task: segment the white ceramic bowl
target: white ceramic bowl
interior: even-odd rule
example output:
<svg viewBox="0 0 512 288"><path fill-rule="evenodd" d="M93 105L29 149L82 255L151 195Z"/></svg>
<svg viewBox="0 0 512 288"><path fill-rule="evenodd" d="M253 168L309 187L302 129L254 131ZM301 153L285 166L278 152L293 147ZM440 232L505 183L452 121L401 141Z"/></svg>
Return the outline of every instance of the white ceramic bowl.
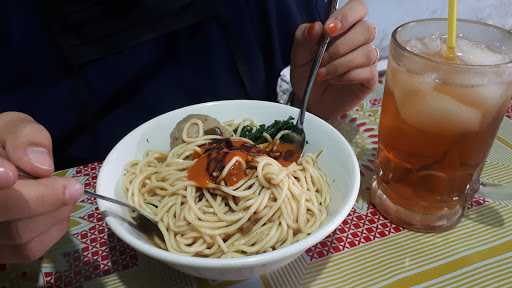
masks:
<svg viewBox="0 0 512 288"><path fill-rule="evenodd" d="M328 216L322 225L308 237L291 245L272 252L257 255L231 259L212 259L177 255L157 248L145 240L144 236L117 215L127 217L127 209L102 201L98 201L99 208L106 212L106 221L116 235L138 251L150 257L161 261L183 272L200 277L218 280L233 280L246 279L259 274L269 272L290 262L300 255L308 248L319 242L334 230L348 214L355 202L359 190L360 178L358 162L350 145L340 133L326 122L311 114L307 114L304 127L308 142L304 151L311 152L324 151L320 159L320 167L326 172L332 188L331 201L328 211ZM243 100L206 103L187 107L166 113L143 124L124 137L112 150L104 162L97 181L97 193L123 200L126 200L120 188L120 180L126 163L134 159L140 159L146 150L153 149L169 151L169 134L177 122L189 114L200 113L215 117L221 121L236 119L251 118L260 123L268 124L277 119L284 119L290 116L297 116L298 109L277 103Z"/></svg>

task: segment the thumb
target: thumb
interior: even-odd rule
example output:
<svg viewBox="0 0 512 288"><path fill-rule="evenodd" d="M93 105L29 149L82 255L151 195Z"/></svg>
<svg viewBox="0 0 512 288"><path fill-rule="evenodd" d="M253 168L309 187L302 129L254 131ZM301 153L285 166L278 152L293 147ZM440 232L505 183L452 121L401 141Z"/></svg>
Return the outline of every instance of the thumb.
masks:
<svg viewBox="0 0 512 288"><path fill-rule="evenodd" d="M299 26L295 33L293 46L292 51L292 64L299 67L309 64L312 62L317 51L322 37L323 31L323 25L319 22L312 23L303 24Z"/></svg>
<svg viewBox="0 0 512 288"><path fill-rule="evenodd" d="M48 177L53 173L54 169L52 150L52 141L49 132L29 116L21 113L12 112L0 113L0 146L4 147L6 156L3 156L15 166L36 177Z"/></svg>

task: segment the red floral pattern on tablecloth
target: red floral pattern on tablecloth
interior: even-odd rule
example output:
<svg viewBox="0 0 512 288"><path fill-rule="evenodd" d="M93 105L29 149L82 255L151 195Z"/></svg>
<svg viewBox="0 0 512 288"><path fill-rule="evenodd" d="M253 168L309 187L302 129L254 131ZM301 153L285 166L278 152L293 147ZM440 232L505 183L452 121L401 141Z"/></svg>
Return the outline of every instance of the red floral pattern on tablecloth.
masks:
<svg viewBox="0 0 512 288"><path fill-rule="evenodd" d="M100 210L99 210L95 199L91 197L86 197L82 202L92 205L92 208L85 213L80 218L91 224L87 229L81 230L73 234L72 237L80 242L80 249L72 251L65 252L62 256L66 262L67 269L48 272L44 272L44 282L47 287L70 287L79 286L83 283L95 279L117 272L123 271L135 267L138 263L138 256L135 250L118 238L108 227ZM84 184L85 189L94 191L96 185L97 175L102 164L98 162L87 165L78 167L72 170L72 176L77 177L88 177Z"/></svg>
<svg viewBox="0 0 512 288"><path fill-rule="evenodd" d="M368 101L369 105L370 103L370 108L377 108L381 106L382 102L382 97L376 97L378 98L373 98Z"/></svg>
<svg viewBox="0 0 512 288"><path fill-rule="evenodd" d="M348 216L344 219L341 225L332 233L323 240L314 246L306 250L306 255L310 261L321 259L327 256L339 253L344 251L375 240L387 237L405 230L402 228L393 224L379 213L375 207L370 206L367 212L363 213L359 213L356 209L352 209ZM475 197L468 206L468 208L478 207L489 202L488 200L482 197Z"/></svg>
<svg viewBox="0 0 512 288"><path fill-rule="evenodd" d="M74 168L73 174L75 174L72 176L81 177L88 177L88 179L84 184L84 189L95 191L96 189L96 183L98 174L101 167L101 162L96 162L88 165L78 167Z"/></svg>
<svg viewBox="0 0 512 288"><path fill-rule="evenodd" d="M512 119L512 102L511 104L508 108L508 109L506 113L506 117L509 117L507 118Z"/></svg>
<svg viewBox="0 0 512 288"><path fill-rule="evenodd" d="M378 128L369 125L368 120L359 118L355 116L351 116L347 114L343 114L339 119L342 121L347 123L355 128L359 130L359 134L363 136L367 140L365 144L366 147L372 150L370 153L366 153L362 159L358 159L359 161L361 173L362 176L368 176L373 174L374 170L373 163L375 160L377 155L378 135ZM374 102L374 105L380 105L380 98L378 99L373 99L368 102Z"/></svg>
<svg viewBox="0 0 512 288"><path fill-rule="evenodd" d="M341 225L332 233L320 242L306 251L306 254L310 260L317 260L333 254L339 253L358 246L362 244L371 242L377 239L383 238L402 231L402 228L391 223L378 212L374 207L370 207L366 213L359 213L356 209L352 209L348 216L344 219Z"/></svg>
<svg viewBox="0 0 512 288"><path fill-rule="evenodd" d="M323 240L305 252L310 261L314 261L330 255L338 253L378 239L384 238L403 231L403 228L393 224L379 213L371 204L367 211L361 212L354 208L352 210L337 229ZM345 114L340 117L340 119L359 129L359 134L364 136L367 140L365 145L372 150L365 155L365 159L359 159L360 163L362 182L372 176L375 169L374 164L377 155L378 133L377 128L368 126L368 121L362 117L359 118L353 115ZM468 208L478 207L488 202L485 198L480 197L476 197L468 204ZM382 102L382 98L373 98L368 101L371 108L379 108ZM371 189L367 186L366 189Z"/></svg>
<svg viewBox="0 0 512 288"><path fill-rule="evenodd" d="M117 272L126 270L136 266L138 261L138 257L135 251L118 238L106 227L105 222L101 222L84 231L80 232L72 236L82 241L81 249L64 253L63 257L66 261L69 269L65 271L48 272L44 274L46 284L51 284L57 287L70 287L77 283L82 283L108 275Z"/></svg>
<svg viewBox="0 0 512 288"><path fill-rule="evenodd" d="M90 209L84 214L79 217L92 225L71 235L81 244L77 250L65 252L62 256L67 265L66 270L44 271L43 276L45 287L71 287L82 286L85 282L114 273L127 270L138 265L138 255L132 248L115 236L105 223L104 218L97 206L95 198L87 197L82 202L90 205ZM323 240L306 251L306 256L313 261L383 238L399 233L404 230L391 223L378 212L374 207L370 206L367 212L359 212L354 208L336 230ZM96 187L96 179L102 163L98 162L72 169L72 176L86 178L84 185L85 189L94 191ZM376 128L367 126L366 120L350 116L346 120L357 128L369 141L366 145L374 146L377 144L378 132ZM372 163L376 153L373 148L370 157L361 163L361 171L363 176L374 170ZM488 202L485 198L477 197L470 203L469 208L480 206ZM370 108L380 107L382 98L376 98L368 101ZM512 104L507 111L506 116L512 119ZM0 264L0 272L8 270L8 266Z"/></svg>

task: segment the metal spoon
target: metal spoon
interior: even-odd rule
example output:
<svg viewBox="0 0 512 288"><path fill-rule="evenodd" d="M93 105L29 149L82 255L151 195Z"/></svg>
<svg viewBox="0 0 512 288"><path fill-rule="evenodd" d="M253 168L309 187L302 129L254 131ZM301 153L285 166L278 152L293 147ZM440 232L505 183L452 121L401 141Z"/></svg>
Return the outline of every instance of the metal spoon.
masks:
<svg viewBox="0 0 512 288"><path fill-rule="evenodd" d="M316 55L313 62L307 82L305 88L302 106L295 126L293 130L287 135L289 142L297 147L296 151L300 151L299 155L301 155L305 145L306 140L306 136L303 127L305 115L311 94L323 56L330 42L330 37L324 35L322 42ZM330 9L329 14L330 16L337 8L340 0L331 0L329 5Z"/></svg>
<svg viewBox="0 0 512 288"><path fill-rule="evenodd" d="M132 220L134 221L136 226L138 230L142 232L147 236L156 236L160 238L160 239L164 239L163 235L161 231L158 226L158 222L151 216L139 209L125 202L109 197L92 192L88 190L84 190L84 193L89 196L106 201L118 205L125 207L129 209L133 212ZM20 178L31 179L37 179L37 178L23 171L18 168L18 175Z"/></svg>

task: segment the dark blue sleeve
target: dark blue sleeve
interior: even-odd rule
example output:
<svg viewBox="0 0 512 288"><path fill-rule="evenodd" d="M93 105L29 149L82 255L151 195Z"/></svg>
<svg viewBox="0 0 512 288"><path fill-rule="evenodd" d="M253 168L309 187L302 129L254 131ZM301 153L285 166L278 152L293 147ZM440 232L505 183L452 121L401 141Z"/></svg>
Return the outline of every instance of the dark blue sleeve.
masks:
<svg viewBox="0 0 512 288"><path fill-rule="evenodd" d="M24 112L32 116L49 130L53 138L57 169L102 160L114 145L131 130L155 116L181 107L197 103L225 99L254 99L271 101L275 99L276 82L280 71L290 63L290 55L294 32L301 23L320 20L324 0L230 0L223 4L223 13L209 19L148 40L82 66L71 65L48 28L40 2L36 0L15 1L6 0L0 14L0 112L12 110Z"/></svg>

